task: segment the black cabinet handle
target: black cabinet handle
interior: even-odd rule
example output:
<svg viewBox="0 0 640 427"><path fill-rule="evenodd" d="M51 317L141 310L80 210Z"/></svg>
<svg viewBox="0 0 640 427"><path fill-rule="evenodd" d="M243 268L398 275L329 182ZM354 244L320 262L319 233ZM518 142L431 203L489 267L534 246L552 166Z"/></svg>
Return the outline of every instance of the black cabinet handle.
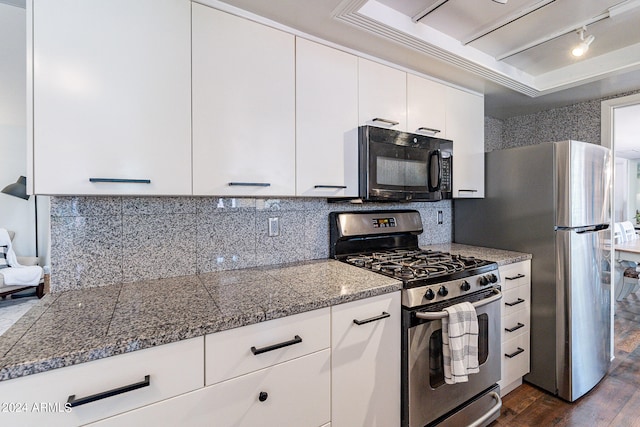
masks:
<svg viewBox="0 0 640 427"><path fill-rule="evenodd" d="M389 124L392 126L398 125L400 123L398 122L393 120L381 118L373 118L372 121L375 122L381 122Z"/></svg>
<svg viewBox="0 0 640 427"><path fill-rule="evenodd" d="M93 183L135 183L150 184L152 180L146 179L129 179L109 178L89 178L89 181Z"/></svg>
<svg viewBox="0 0 640 427"><path fill-rule="evenodd" d="M96 401L114 396L138 389L149 386L150 384L150 375L146 375L143 381L136 383L124 386L114 389L78 399L77 400L75 395L70 395L68 398L67 403L71 408L75 407Z"/></svg>
<svg viewBox="0 0 640 427"><path fill-rule="evenodd" d="M525 300L520 298L519 297L516 301L512 302L506 302L504 303L508 306L514 306L519 304L525 302Z"/></svg>
<svg viewBox="0 0 640 427"><path fill-rule="evenodd" d="M415 131L420 132L420 131L425 132L429 132L434 134L442 132L441 131L441 130L433 128L424 127L420 127Z"/></svg>
<svg viewBox="0 0 640 427"><path fill-rule="evenodd" d="M262 402L266 401L268 397L268 393L263 391L259 393L258 399L261 403Z"/></svg>
<svg viewBox="0 0 640 427"><path fill-rule="evenodd" d="M340 185L315 185L314 188L317 189L346 189L347 187L348 186Z"/></svg>
<svg viewBox="0 0 640 427"><path fill-rule="evenodd" d="M383 311L381 315L370 318L364 320L360 320L354 319L353 322L357 325L361 325L380 320L386 318L390 317L390 314Z"/></svg>
<svg viewBox="0 0 640 427"><path fill-rule="evenodd" d="M505 356L509 358L512 358L524 352L525 350L519 347L516 348L518 349L514 352L510 354L506 354L505 352Z"/></svg>
<svg viewBox="0 0 640 427"><path fill-rule="evenodd" d="M513 332L525 326L525 325L519 322L518 321L517 325L511 328L505 328L505 331L509 332Z"/></svg>
<svg viewBox="0 0 640 427"><path fill-rule="evenodd" d="M276 344L261 348L257 348L254 346L251 347L251 352L255 355L271 351L292 345L297 344L302 342L302 338L296 334L293 340L284 342Z"/></svg>
<svg viewBox="0 0 640 427"><path fill-rule="evenodd" d="M515 276L509 277L505 277L506 280L515 280L526 277L525 275L520 273L521 274L519 274Z"/></svg>
<svg viewBox="0 0 640 427"><path fill-rule="evenodd" d="M228 185L231 186L247 186L264 187L268 187L272 184L268 183L267 183L247 182L229 182Z"/></svg>

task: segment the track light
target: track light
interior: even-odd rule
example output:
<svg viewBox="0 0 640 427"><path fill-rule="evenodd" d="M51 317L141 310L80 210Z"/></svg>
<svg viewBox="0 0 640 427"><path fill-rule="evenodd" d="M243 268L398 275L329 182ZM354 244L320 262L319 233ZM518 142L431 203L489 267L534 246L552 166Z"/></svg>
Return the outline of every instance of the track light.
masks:
<svg viewBox="0 0 640 427"><path fill-rule="evenodd" d="M507 0L492 0L495 2L501 4L505 4L509 1Z"/></svg>
<svg viewBox="0 0 640 427"><path fill-rule="evenodd" d="M580 57L585 54L588 50L590 45L595 39L594 35L590 35L585 38L586 26L584 26L576 32L580 35L581 43L580 43L572 49L572 56Z"/></svg>

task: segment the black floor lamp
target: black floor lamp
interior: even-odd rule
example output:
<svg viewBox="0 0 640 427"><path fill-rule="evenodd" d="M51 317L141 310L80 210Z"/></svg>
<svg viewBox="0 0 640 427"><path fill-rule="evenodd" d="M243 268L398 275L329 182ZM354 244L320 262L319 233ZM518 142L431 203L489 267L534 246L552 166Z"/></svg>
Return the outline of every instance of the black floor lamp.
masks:
<svg viewBox="0 0 640 427"><path fill-rule="evenodd" d="M0 191L3 193L20 198L25 200L29 200L30 196L26 190L26 177L20 176L16 182L8 185ZM39 255L38 246L38 225L37 202L37 196L34 195L35 217L35 247L36 257L40 256Z"/></svg>

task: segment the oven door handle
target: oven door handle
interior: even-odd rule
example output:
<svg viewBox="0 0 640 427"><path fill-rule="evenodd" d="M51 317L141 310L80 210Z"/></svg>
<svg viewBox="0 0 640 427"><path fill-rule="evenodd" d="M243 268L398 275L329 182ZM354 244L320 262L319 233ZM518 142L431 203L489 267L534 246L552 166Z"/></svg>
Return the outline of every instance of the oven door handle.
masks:
<svg viewBox="0 0 640 427"><path fill-rule="evenodd" d="M442 319L448 317L448 313L445 311L441 311L437 312L416 312L415 314L417 318L428 320L437 320ZM476 309L491 303L498 300L502 298L502 292L498 289L493 289L494 295L477 302L472 303L473 307Z"/></svg>
<svg viewBox="0 0 640 427"><path fill-rule="evenodd" d="M491 392L488 394L496 400L496 404L486 413L481 417L474 422L468 425L467 427L478 427L482 425L499 411L500 411L502 405L502 401L497 392Z"/></svg>

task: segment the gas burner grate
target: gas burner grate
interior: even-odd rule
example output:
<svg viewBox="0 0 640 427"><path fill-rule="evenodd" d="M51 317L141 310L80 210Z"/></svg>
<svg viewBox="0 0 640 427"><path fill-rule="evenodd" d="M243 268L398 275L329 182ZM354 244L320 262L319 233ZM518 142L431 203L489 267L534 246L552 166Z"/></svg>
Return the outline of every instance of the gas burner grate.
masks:
<svg viewBox="0 0 640 427"><path fill-rule="evenodd" d="M354 255L346 257L345 261L358 267L365 268L405 280L436 277L449 275L484 265L486 261L459 255L453 255L445 252L401 249L396 250L380 251L369 253Z"/></svg>

